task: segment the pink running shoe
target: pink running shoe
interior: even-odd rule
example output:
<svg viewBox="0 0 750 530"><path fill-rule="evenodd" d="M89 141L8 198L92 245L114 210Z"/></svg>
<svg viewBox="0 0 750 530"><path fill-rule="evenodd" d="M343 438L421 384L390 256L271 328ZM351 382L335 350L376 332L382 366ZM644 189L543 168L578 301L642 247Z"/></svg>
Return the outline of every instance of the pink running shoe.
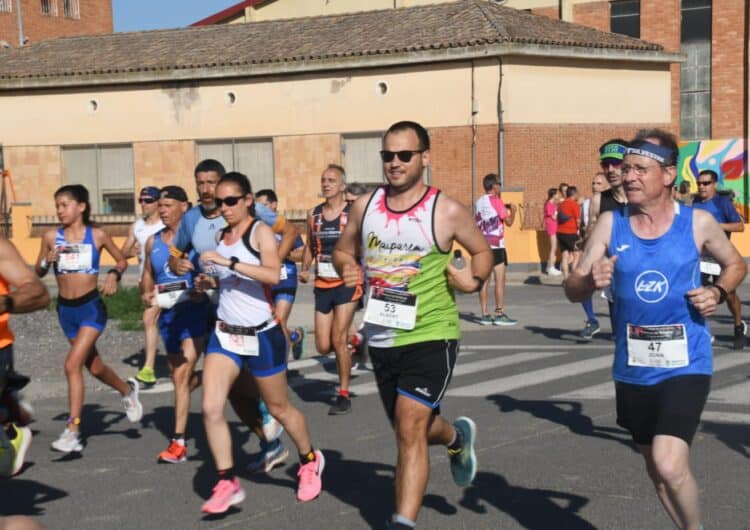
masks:
<svg viewBox="0 0 750 530"><path fill-rule="evenodd" d="M325 465L325 459L321 451L317 450L315 452L316 460L300 466L298 473L299 480L297 494L298 501L307 502L316 499L322 490L322 482L321 478Z"/></svg>
<svg viewBox="0 0 750 530"><path fill-rule="evenodd" d="M241 486L237 477L235 477L231 480L223 479L219 480L213 490L211 498L202 505L202 512L212 514L220 514L226 512L231 506L235 506L241 503L245 500L245 493Z"/></svg>

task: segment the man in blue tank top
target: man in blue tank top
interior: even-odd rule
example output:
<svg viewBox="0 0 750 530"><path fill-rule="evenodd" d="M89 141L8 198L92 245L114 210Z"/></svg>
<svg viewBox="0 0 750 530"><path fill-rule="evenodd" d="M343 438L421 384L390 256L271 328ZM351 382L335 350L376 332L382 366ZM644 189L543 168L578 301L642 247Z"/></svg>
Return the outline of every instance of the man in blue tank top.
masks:
<svg viewBox="0 0 750 530"><path fill-rule="evenodd" d="M746 264L711 215L674 202L670 194L676 175L679 150L672 134L655 129L640 131L627 149L622 168L623 181L628 207L601 214L586 244L583 256L565 284L566 294L571 301L579 301L589 296L597 289L608 287L612 289L616 345L613 369L616 393L617 423L629 431L645 460L646 468L664 508L678 529L700 530L699 489L690 469L689 452L710 387L713 355L709 331L705 319L745 277ZM721 266L721 273L713 285L702 287L699 274L700 255L709 252Z"/></svg>
<svg viewBox="0 0 750 530"><path fill-rule="evenodd" d="M717 173L711 170L704 170L699 173L697 181L698 189L698 194L692 206L697 209L702 209L710 213L716 220L729 239L732 232L744 232L744 223L734 206L729 198L717 192L718 177ZM733 348L738 351L744 348L747 327L742 319L741 308L741 301L734 290L727 295L727 304L734 321L734 335ZM701 264L702 281L704 285L710 284L719 276L719 267L710 255L704 255Z"/></svg>

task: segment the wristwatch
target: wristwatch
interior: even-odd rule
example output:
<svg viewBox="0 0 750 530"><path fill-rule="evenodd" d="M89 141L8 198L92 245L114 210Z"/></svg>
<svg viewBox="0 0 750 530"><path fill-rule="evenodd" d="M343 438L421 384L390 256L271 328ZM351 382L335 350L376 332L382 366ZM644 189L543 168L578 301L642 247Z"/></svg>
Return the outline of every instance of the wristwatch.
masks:
<svg viewBox="0 0 750 530"><path fill-rule="evenodd" d="M239 259L235 256L229 257L230 263L228 267L229 270L234 271L236 266L239 262Z"/></svg>
<svg viewBox="0 0 750 530"><path fill-rule="evenodd" d="M14 308L14 302L13 298L9 295L6 295L3 301L3 304L1 313L3 314L8 313L12 313L12 312Z"/></svg>
<svg viewBox="0 0 750 530"><path fill-rule="evenodd" d="M477 288L473 291L475 293L481 291L484 285L485 281L480 277L474 274L473 279L477 280L478 284Z"/></svg>

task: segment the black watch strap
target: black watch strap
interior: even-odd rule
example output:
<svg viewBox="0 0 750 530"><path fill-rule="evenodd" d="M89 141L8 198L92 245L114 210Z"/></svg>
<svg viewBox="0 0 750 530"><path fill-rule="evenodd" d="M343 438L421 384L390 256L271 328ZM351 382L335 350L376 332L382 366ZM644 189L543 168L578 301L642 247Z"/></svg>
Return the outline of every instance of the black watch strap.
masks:
<svg viewBox="0 0 750 530"><path fill-rule="evenodd" d="M712 284L711 287L715 288L719 293L719 298L717 302L717 304L722 304L726 301L728 293L727 292L724 288L717 284Z"/></svg>
<svg viewBox="0 0 750 530"><path fill-rule="evenodd" d="M234 271L237 264L238 262L239 264L239 259L235 256L229 257L230 263L228 267L230 271L231 270Z"/></svg>
<svg viewBox="0 0 750 530"><path fill-rule="evenodd" d="M473 278L478 281L478 286L475 290L474 292L477 292L481 291L484 285L485 281L480 277L476 275L474 275Z"/></svg>

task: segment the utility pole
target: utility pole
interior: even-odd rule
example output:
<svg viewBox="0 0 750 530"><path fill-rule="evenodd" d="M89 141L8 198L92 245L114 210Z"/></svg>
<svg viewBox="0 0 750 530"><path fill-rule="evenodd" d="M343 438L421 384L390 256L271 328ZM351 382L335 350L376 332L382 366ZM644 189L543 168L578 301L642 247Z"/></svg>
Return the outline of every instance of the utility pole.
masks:
<svg viewBox="0 0 750 530"><path fill-rule="evenodd" d="M17 18L18 23L19 39L19 47L24 46L25 39L23 29L22 17L21 4L21 0L16 0Z"/></svg>

